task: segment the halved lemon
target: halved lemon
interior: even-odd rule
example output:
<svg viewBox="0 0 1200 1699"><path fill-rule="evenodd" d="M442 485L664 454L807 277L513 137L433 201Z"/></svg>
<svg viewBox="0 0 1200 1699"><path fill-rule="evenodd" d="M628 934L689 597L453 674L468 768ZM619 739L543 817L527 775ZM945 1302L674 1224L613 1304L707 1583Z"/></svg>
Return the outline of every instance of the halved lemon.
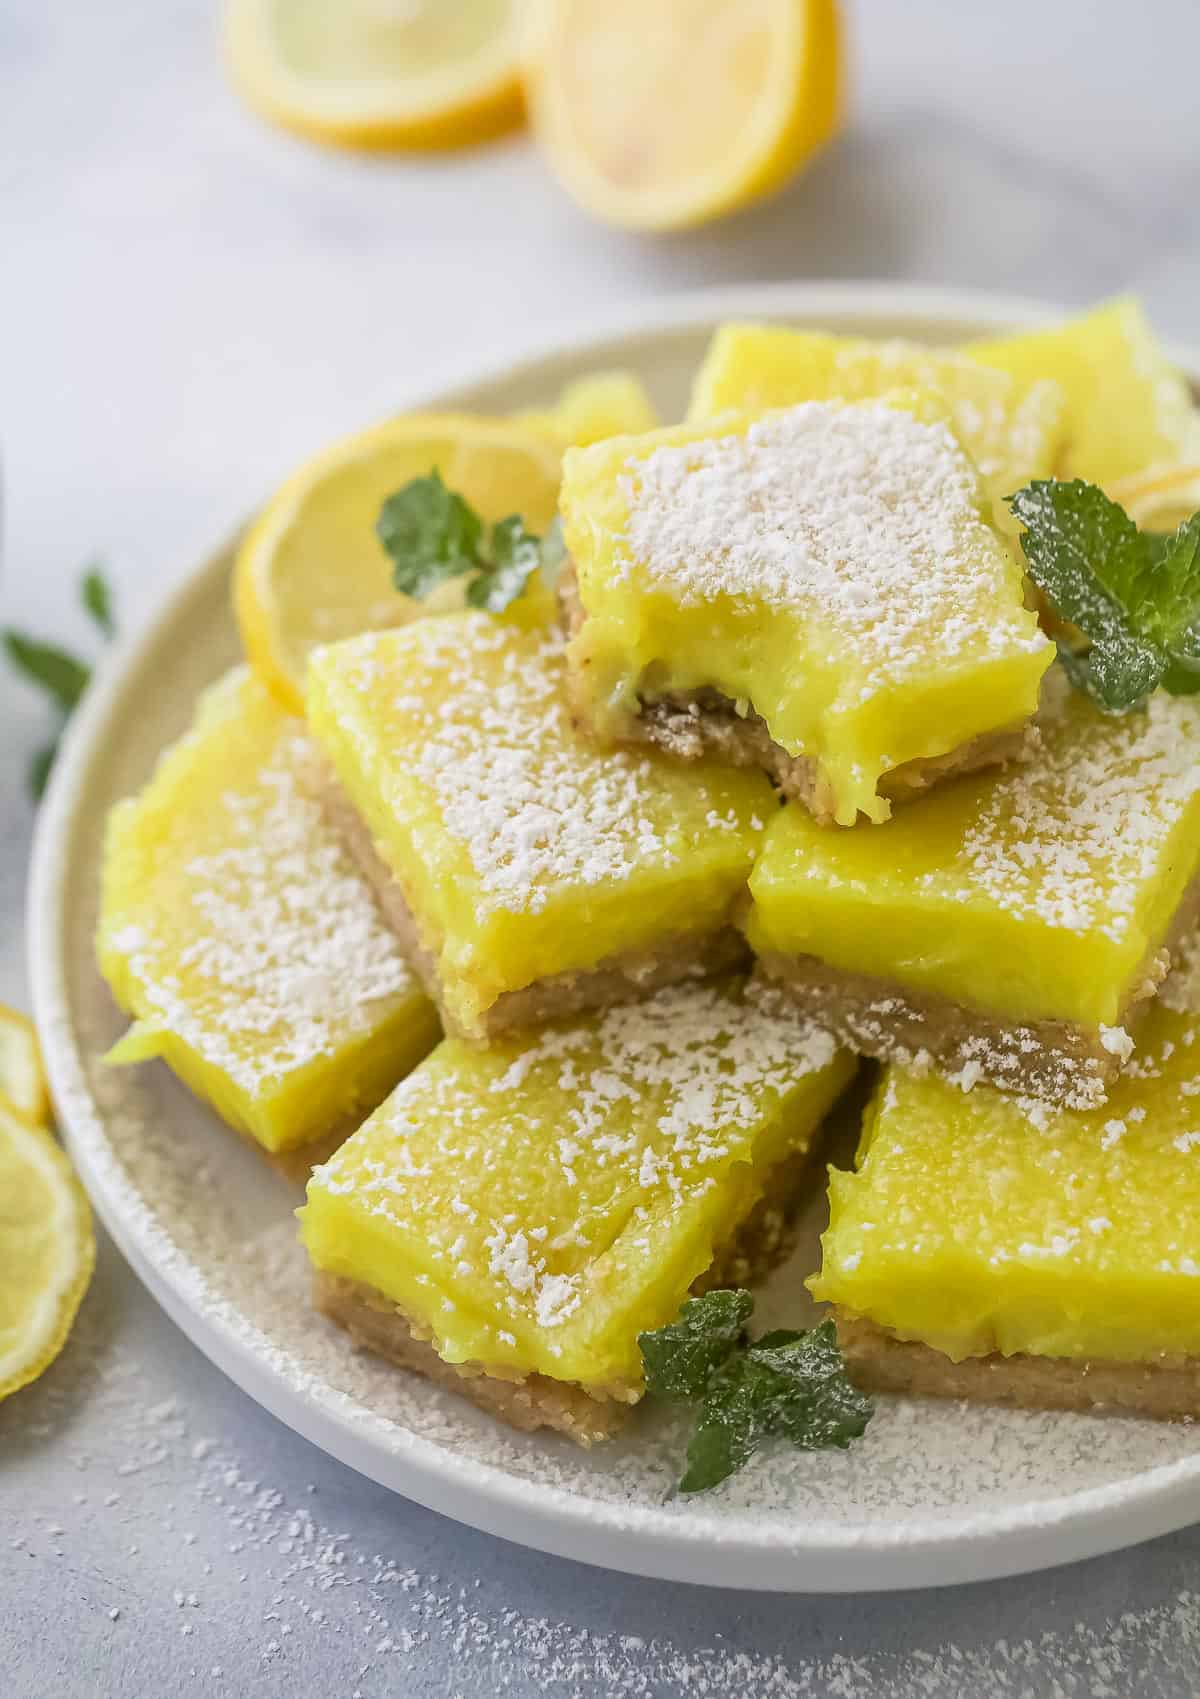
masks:
<svg viewBox="0 0 1200 1699"><path fill-rule="evenodd" d="M227 0L226 51L234 80L249 102L264 115L311 138L362 147L444 147L482 139L517 123L522 112L516 0L321 0Z"/></svg>
<svg viewBox="0 0 1200 1699"><path fill-rule="evenodd" d="M90 1279L96 1257L90 1207L65 1155L53 1137L0 1104L0 1401L40 1375L62 1349Z"/></svg>
<svg viewBox="0 0 1200 1699"><path fill-rule="evenodd" d="M407 599L392 587L390 561L376 535L376 523L383 500L408 481L436 470L489 522L519 513L533 531L542 532L556 513L560 453L545 439L508 421L469 415L416 414L397 418L333 445L299 470L268 503L240 546L235 569L234 608L250 663L285 707L301 712L307 655L312 648L366 631L401 624L439 605ZM454 599L461 599L463 579L447 586Z"/></svg>
<svg viewBox="0 0 1200 1699"><path fill-rule="evenodd" d="M525 40L526 91L536 131L561 182L585 207L614 224L633 229L665 230L695 225L744 205L783 185L833 135L841 120L842 78L837 0L614 0L532 0Z"/></svg>
<svg viewBox="0 0 1200 1699"><path fill-rule="evenodd" d="M35 1030L29 1018L16 1010L0 1004L0 1097L32 1124L45 1126L49 1117L49 1097Z"/></svg>

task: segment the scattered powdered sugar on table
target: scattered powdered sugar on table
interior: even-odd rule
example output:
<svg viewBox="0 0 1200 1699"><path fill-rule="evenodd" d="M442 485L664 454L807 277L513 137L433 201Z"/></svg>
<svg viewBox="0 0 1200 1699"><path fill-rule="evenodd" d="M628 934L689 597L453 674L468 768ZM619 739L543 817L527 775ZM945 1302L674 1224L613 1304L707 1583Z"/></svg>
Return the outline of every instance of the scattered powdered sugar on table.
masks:
<svg viewBox="0 0 1200 1699"><path fill-rule="evenodd" d="M420 1690L440 1671L439 1697L477 1699L496 1693L570 1699L837 1699L1034 1699L1052 1691L1066 1699L1121 1699L1191 1686L1200 1654L1200 1596L1189 1589L1143 1610L1013 1638L988 1636L968 1645L937 1637L899 1651L841 1649L788 1656L729 1643L719 1631L688 1645L675 1635L602 1631L588 1625L593 1593L609 1586L597 1576L570 1616L512 1608L510 1586L417 1568L402 1506L396 1536L381 1550L326 1520L318 1487L287 1495L230 1441L201 1430L180 1399L145 1399L142 1365L90 1341L87 1311L61 1372L35 1394L40 1418L30 1437L67 1427L75 1401L85 1397L104 1423L105 1454L72 1457L86 1491L73 1491L60 1474L45 1504L4 1529L9 1555L45 1565L86 1566L86 1598L103 1623L104 1658L123 1668L144 1639L177 1633L184 1653L175 1663L185 1690L211 1695L310 1690L315 1668L327 1699L382 1699ZM820 1623L823 1603L797 1602L798 1618ZM153 1581L131 1587L153 1557ZM728 1601L714 1599L718 1620L730 1621Z"/></svg>
<svg viewBox="0 0 1200 1699"><path fill-rule="evenodd" d="M847 405L808 402L754 422L742 433L667 445L628 460L620 484L629 513L618 551L618 574L637 568L688 606L724 597L816 619L857 650L872 690L929 666L934 652L941 663L1047 646L1021 606L1010 559L979 516L976 474L947 426L880 403Z"/></svg>

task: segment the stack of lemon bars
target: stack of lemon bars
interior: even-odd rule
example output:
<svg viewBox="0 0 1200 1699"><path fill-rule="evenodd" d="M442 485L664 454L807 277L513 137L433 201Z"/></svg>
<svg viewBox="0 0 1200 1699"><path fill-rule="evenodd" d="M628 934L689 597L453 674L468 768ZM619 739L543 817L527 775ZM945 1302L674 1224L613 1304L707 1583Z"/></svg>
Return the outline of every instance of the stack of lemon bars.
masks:
<svg viewBox="0 0 1200 1699"><path fill-rule="evenodd" d="M99 940L101 968L132 1024L111 1059L160 1058L266 1154L310 1176L300 1222L319 1309L371 1350L442 1381L518 1428L555 1427L586 1444L609 1434L645 1389L638 1336L673 1321L690 1293L758 1283L789 1252L795 1212L823 1186L822 1127L856 1076L870 1085L854 1168L833 1171L821 1266L808 1285L832 1309L849 1374L866 1389L1058 1408L1118 1407L1162 1417L1200 1411L1200 697L1157 691L1126 713L1108 713L1063 676L1006 498L1033 479L1082 477L1114 492L1196 452L1193 407L1132 303L1122 301L1061 327L953 352L759 325L723 326L696 379L688 422L569 449L559 503L567 557L553 600L525 597L500 614L463 606L315 648L300 720L245 668L211 687L189 732L110 821Z"/></svg>

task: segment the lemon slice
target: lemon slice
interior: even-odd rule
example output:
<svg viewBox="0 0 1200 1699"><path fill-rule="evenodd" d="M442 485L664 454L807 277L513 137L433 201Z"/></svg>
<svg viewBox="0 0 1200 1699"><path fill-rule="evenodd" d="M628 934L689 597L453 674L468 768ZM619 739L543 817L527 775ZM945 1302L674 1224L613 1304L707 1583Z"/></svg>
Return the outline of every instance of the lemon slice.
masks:
<svg viewBox="0 0 1200 1699"><path fill-rule="evenodd" d="M49 1098L35 1030L28 1016L0 1004L0 1097L18 1113L33 1124L44 1125L49 1118Z"/></svg>
<svg viewBox="0 0 1200 1699"><path fill-rule="evenodd" d="M434 469L489 522L518 512L533 531L542 532L556 513L560 454L542 437L503 420L453 414L403 416L335 444L298 471L272 498L243 541L235 566L234 603L245 650L252 666L284 706L301 713L306 656L315 647L366 631L400 624L440 606L438 600L414 602L392 588L391 563L374 530L383 499L407 482ZM447 600L461 601L464 579L447 585Z"/></svg>
<svg viewBox="0 0 1200 1699"><path fill-rule="evenodd" d="M525 43L526 90L534 126L562 183L585 207L614 224L633 229L666 230L699 224L767 194L792 176L837 129L841 110L841 60L837 0L656 0L541 0L531 14Z"/></svg>
<svg viewBox="0 0 1200 1699"><path fill-rule="evenodd" d="M226 12L227 55L233 79L250 104L266 116L313 139L363 147L443 147L479 140L513 125L522 115L515 0L303 0L229 0Z"/></svg>
<svg viewBox="0 0 1200 1699"><path fill-rule="evenodd" d="M1119 502L1142 529L1168 532L1200 510L1200 464L1188 463L1177 465L1162 465L1110 483L1109 492L1113 499Z"/></svg>
<svg viewBox="0 0 1200 1699"><path fill-rule="evenodd" d="M61 1351L90 1278L96 1256L89 1204L62 1150L51 1136L0 1105L0 1401L40 1375Z"/></svg>

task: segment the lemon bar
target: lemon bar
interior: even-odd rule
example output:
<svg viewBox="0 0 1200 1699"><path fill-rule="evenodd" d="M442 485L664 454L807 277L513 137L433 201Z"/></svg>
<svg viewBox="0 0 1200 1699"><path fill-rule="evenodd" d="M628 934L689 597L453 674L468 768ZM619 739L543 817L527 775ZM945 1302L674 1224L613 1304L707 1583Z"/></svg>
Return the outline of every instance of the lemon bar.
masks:
<svg viewBox="0 0 1200 1699"><path fill-rule="evenodd" d="M193 726L162 758L141 794L117 804L109 818L105 846L97 953L102 973L133 1024L108 1059L128 1063L159 1057L228 1122L288 1168L331 1148L437 1042L437 1017L374 903L370 890L329 826L309 784L317 755L304 730L244 668L214 684L201 700Z"/></svg>
<svg viewBox="0 0 1200 1699"><path fill-rule="evenodd" d="M566 385L550 408L525 410L516 415L517 422L536 432L556 448L588 444L620 434L639 433L655 428L660 423L655 408L642 382L632 371L617 369L592 373Z"/></svg>
<svg viewBox="0 0 1200 1699"><path fill-rule="evenodd" d="M1187 386L1156 339L1136 298L1122 297L1058 326L968 346L972 358L1025 383L1048 377L1057 381L1066 399L1065 442L1059 472L1063 477L1079 477L1109 487L1158 463L1200 458L1200 423Z"/></svg>
<svg viewBox="0 0 1200 1699"><path fill-rule="evenodd" d="M916 394L860 404L817 401L766 415L670 429L567 452L560 503L575 578L567 593L573 635L569 655L573 701L601 742L650 741L688 759L713 749L729 761L762 766L822 822L882 821L892 798L923 789L948 773L1003 759L1019 751L1052 650L1023 602L1022 574L1004 541L983 516L978 475L934 400Z"/></svg>
<svg viewBox="0 0 1200 1699"><path fill-rule="evenodd" d="M666 988L640 1004L618 1006L499 1041L485 1050L447 1038L310 1180L300 1230L316 1272L315 1303L373 1350L449 1383L517 1428L558 1427L584 1444L607 1435L643 1389L637 1335L673 1319L690 1289L760 1277L787 1247L790 1206L823 1116L854 1073L854 1061L820 1029L762 1016L746 1005L737 979Z"/></svg>
<svg viewBox="0 0 1200 1699"><path fill-rule="evenodd" d="M1130 1031L1168 970L1172 950L1191 924L1200 869L1200 702L1159 693L1135 713L1109 717L1067 686L1055 668L1038 724L1040 748L1029 762L1002 773L964 778L870 833L823 833L793 804L774 818L752 877L746 929L762 975L804 1009L820 1008L833 1031L866 1054L957 1073L965 1086L977 1080L1078 1105L1102 1100L1105 1084L1131 1052Z"/></svg>
<svg viewBox="0 0 1200 1699"><path fill-rule="evenodd" d="M979 363L962 353L898 339L873 340L752 323L731 323L718 328L694 383L688 418L700 422L730 410L754 414L808 400L869 400L901 387L936 393L945 403L960 439L978 467L993 504L993 519L1007 529L1014 529L1003 499L1033 478L1049 476L1054 470L1065 436L1065 402L1061 388L1042 371L980 371Z"/></svg>
<svg viewBox="0 0 1200 1699"><path fill-rule="evenodd" d="M854 1378L888 1391L1067 1409L1110 1407L1159 1416L1200 1415L1200 1306L1197 1302L1200 1234L1200 980L1192 967L1173 975L1146 1021L1138 1054L1102 1110L1058 1110L983 1088L966 1096L944 1081L889 1067L869 1109L854 1172L831 1175L831 1218L813 1291L836 1306L839 1330Z"/></svg>
<svg viewBox="0 0 1200 1699"><path fill-rule="evenodd" d="M563 688L564 644L559 631L522 629L483 613L465 612L328 647L313 657L309 678L309 722L333 769L328 803L441 1009L449 1031L479 1040L556 1015L642 994L659 984L741 962L745 949L730 920L775 800L765 776L720 767L683 770L661 754L601 753L573 729Z"/></svg>

